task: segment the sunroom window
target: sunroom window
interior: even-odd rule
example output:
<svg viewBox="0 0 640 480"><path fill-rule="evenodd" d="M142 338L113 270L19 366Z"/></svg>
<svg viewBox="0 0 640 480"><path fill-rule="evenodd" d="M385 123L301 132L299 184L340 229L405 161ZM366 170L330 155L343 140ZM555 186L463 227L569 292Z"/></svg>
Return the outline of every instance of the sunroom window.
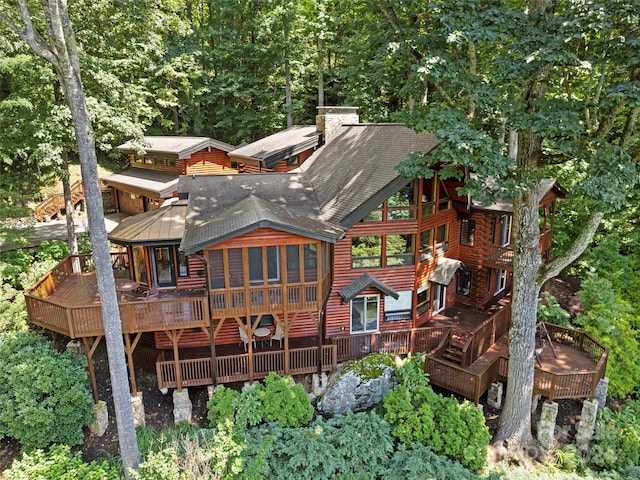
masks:
<svg viewBox="0 0 640 480"><path fill-rule="evenodd" d="M358 296L351 301L351 333L359 333L374 332L378 330L379 306L379 296L377 295Z"/></svg>

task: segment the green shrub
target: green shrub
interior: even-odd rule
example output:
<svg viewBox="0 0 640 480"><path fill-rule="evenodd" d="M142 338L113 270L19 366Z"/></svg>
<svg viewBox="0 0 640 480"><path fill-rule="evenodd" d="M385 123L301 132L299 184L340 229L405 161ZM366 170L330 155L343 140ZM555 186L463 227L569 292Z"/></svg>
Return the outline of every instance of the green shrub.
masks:
<svg viewBox="0 0 640 480"><path fill-rule="evenodd" d="M70 254L70 250L69 245L65 242L57 240L45 240L40 243L37 249L35 256L37 260L41 262L50 261L60 262L64 257Z"/></svg>
<svg viewBox="0 0 640 480"><path fill-rule="evenodd" d="M255 384L244 388L240 394L230 389L223 387L218 387L214 396L208 403L208 419L212 427L229 419L240 427L255 426L264 422L275 422L284 427L297 427L307 424L313 416L313 408L307 395L302 386L294 383L290 376L282 377L272 371L262 383Z"/></svg>
<svg viewBox="0 0 640 480"><path fill-rule="evenodd" d="M32 331L0 335L0 435L8 435L18 440L24 448L43 448L52 443L79 444L83 441L83 429L93 418L92 406L94 401L90 392L85 357L76 354L57 352L49 342Z"/></svg>
<svg viewBox="0 0 640 480"><path fill-rule="evenodd" d="M17 290L8 284L0 284L0 332L13 332L26 330L27 326L27 314L24 296Z"/></svg>
<svg viewBox="0 0 640 480"><path fill-rule="evenodd" d="M569 312L568 312L559 305L555 297L545 292L544 296L544 300L538 303L537 316L538 321L546 322L561 326L569 326L571 325Z"/></svg>
<svg viewBox="0 0 640 480"><path fill-rule="evenodd" d="M14 460L11 467L3 472L4 478L8 480L41 480L45 479L68 480L80 479L85 480L118 480L122 478L118 470L106 462L99 462L83 463L81 453L71 454L68 446L62 445L53 445L47 453L40 449L27 453L23 453L22 458Z"/></svg>
<svg viewBox="0 0 640 480"><path fill-rule="evenodd" d="M257 396L261 403L264 421L269 422L274 422L283 427L300 427L307 424L311 419L313 415L313 408L307 395L303 387L299 384L295 384L290 376L282 377L272 371L265 379L264 384L257 390Z"/></svg>
<svg viewBox="0 0 640 480"><path fill-rule="evenodd" d="M218 386L213 396L207 404L209 425L214 428L219 423L224 423L227 419L234 420L235 418L235 410L240 393L230 388L222 386Z"/></svg>
<svg viewBox="0 0 640 480"><path fill-rule="evenodd" d="M395 373L398 383L405 385L410 389L417 386L428 386L428 374L425 373L424 366L426 355L425 353L419 353L415 355L408 355L405 359L401 366L397 368Z"/></svg>
<svg viewBox="0 0 640 480"><path fill-rule="evenodd" d="M482 412L467 400L460 404L454 397L444 397L434 392L431 388L424 386L415 386L410 389L401 384L387 394L383 400L384 418L393 426L393 435L407 447L417 442L429 446L436 454L443 454L458 460L467 467L477 471L485 465L487 457L487 445L491 439Z"/></svg>
<svg viewBox="0 0 640 480"><path fill-rule="evenodd" d="M599 467L612 470L620 470L628 467L640 465L640 402L636 400L627 403L614 413L606 407L599 412L593 441L590 446L590 458L592 463Z"/></svg>
<svg viewBox="0 0 640 480"><path fill-rule="evenodd" d="M452 461L445 457L437 455L428 447L418 443L413 443L410 449L404 445L400 445L393 455L387 465L386 471L380 476L381 480L390 480L414 478L424 480L480 480L481 478L465 468L458 461Z"/></svg>

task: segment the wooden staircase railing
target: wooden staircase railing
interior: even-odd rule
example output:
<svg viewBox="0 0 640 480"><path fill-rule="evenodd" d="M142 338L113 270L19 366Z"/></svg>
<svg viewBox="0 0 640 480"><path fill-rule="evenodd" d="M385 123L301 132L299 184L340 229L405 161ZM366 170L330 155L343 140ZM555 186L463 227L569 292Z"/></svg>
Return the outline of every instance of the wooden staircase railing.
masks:
<svg viewBox="0 0 640 480"><path fill-rule="evenodd" d="M38 221L44 222L58 214L61 210L65 209L65 205L64 194L58 193L49 197L39 204L35 209L35 214ZM80 201L84 200L84 191L83 186L80 180L78 180L71 185L71 189L72 205L75 207Z"/></svg>

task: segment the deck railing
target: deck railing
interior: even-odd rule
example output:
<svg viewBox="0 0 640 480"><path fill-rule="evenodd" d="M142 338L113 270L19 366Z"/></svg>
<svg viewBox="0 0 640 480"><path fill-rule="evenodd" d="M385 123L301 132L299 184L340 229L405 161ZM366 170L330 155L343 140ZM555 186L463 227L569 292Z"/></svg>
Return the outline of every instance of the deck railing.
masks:
<svg viewBox="0 0 640 480"><path fill-rule="evenodd" d="M313 373L318 371L318 347L313 347L289 350L289 369L285 370L285 356L287 352L283 350L267 352L256 352L250 357L247 353L216 358L217 376L218 383L224 383L248 381L264 378L272 371L282 375L288 374L293 375ZM186 387L212 384L211 365L211 358L178 360L181 377L181 387ZM177 388L175 361L162 361L156 363L158 382L158 388ZM336 345L323 345L322 350L322 371L334 371L337 364ZM249 368L252 360L252 369Z"/></svg>
<svg viewBox="0 0 640 480"><path fill-rule="evenodd" d="M401 355L411 352L423 352L432 350L443 339L450 327L426 327L400 331L392 331L358 335L338 336L331 338L331 342L337 346L337 354L338 362L360 358L370 353L377 352Z"/></svg>
<svg viewBox="0 0 640 480"><path fill-rule="evenodd" d="M64 194L58 193L49 197L43 201L37 206L35 208L35 214L38 221L42 222L58 213L65 208L65 203ZM84 194L83 185L79 179L70 186L71 192L72 204L75 205L84 198Z"/></svg>
<svg viewBox="0 0 640 480"><path fill-rule="evenodd" d="M463 349L462 364L463 368L473 363L481 356L499 339L508 332L511 319L511 306L510 304L497 311L497 312L486 320L471 333Z"/></svg>
<svg viewBox="0 0 640 480"><path fill-rule="evenodd" d="M550 324L546 325L553 342L564 344L585 352L596 364L592 370L573 372L551 372L536 365L534 377L534 392L544 396L552 403L555 399L578 398L593 398L598 381L604 377L608 355L607 349L587 334L579 331ZM445 338L443 342L430 352L425 361L425 371L429 374L431 383L459 394L477 403L480 397L487 390L491 383L500 380L506 380L508 371L508 359L500 355L483 373L475 373L464 367L439 358L447 343Z"/></svg>
<svg viewBox="0 0 640 480"><path fill-rule="evenodd" d="M212 290L210 295L212 308L212 315L216 318L221 318L237 316L256 315L272 309L301 310L312 310L318 308L318 286L317 282L296 284L260 286L252 286L246 289L242 287L217 290Z"/></svg>

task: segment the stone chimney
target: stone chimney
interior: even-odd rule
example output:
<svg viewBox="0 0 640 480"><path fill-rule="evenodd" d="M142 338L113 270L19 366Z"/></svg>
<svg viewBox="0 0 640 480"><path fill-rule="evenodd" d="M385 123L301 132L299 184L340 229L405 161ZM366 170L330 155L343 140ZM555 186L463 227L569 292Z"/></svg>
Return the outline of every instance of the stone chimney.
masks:
<svg viewBox="0 0 640 480"><path fill-rule="evenodd" d="M318 113L316 117L316 127L318 131L322 132L324 143L328 143L331 139L339 127L344 124L350 124L359 123L359 116L357 112L358 107L323 106L318 108Z"/></svg>

